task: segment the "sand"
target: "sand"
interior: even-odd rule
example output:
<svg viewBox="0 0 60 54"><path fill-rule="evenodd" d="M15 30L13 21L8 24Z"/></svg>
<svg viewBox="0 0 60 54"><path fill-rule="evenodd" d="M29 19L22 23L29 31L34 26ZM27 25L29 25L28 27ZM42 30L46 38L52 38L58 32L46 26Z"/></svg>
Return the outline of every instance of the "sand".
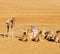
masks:
<svg viewBox="0 0 60 54"><path fill-rule="evenodd" d="M2 33L6 34L7 33L6 30L7 30L6 27L6 21L8 18L15 17L16 19L16 21L14 27L14 36L19 35L20 37L20 30L21 28L25 28L28 27L23 25L35 25L40 26L40 27L36 27L39 29L41 29L41 26L42 26L46 26L47 30L51 30L55 32L56 30L60 30L60 0L52 0L54 1L50 0L40 0L42 1L38 0L0 0L0 33ZM29 40L28 42L22 42L20 41L16 38L9 38L5 37L5 38L0 37L0 54L60 54L60 43L50 42L46 40L37 42L33 42Z"/></svg>
<svg viewBox="0 0 60 54"><path fill-rule="evenodd" d="M1 42L0 47L0 54L41 54L39 53L44 54L60 54L60 43L50 42L49 42L46 40L37 42L33 42L30 40L27 42L22 42L20 41L16 38L5 38L7 37L4 38L0 37L0 44ZM15 36L18 35L20 36L20 28L25 28L22 26L27 25L32 25L30 24L36 25L43 26L41 25L46 25L47 27L47 29L51 29L51 30L55 31L59 29L60 29L60 25L59 27L60 23L59 24L60 19L58 18L25 18L21 17L23 18L18 17L20 18L16 17L16 21L14 31ZM1 24L0 29L0 33L2 33L6 34L6 24L5 23L7 18L0 18L0 26ZM50 20L51 20L51 21L50 22ZM40 28L40 27L39 26L39 28Z"/></svg>

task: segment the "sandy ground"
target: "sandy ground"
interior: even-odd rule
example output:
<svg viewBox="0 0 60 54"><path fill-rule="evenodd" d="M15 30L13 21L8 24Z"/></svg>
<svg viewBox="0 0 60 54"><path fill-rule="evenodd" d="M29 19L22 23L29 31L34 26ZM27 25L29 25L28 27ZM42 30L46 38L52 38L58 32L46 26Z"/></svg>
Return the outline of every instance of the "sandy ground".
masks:
<svg viewBox="0 0 60 54"><path fill-rule="evenodd" d="M22 42L20 41L16 38L5 38L7 37L4 38L0 37L0 44L1 42L0 47L0 54L41 54L39 53L44 54L60 54L60 43L51 42L45 41L47 40L37 42L33 42L29 40L28 42ZM46 25L47 29L52 29L50 30L55 31L59 29L60 29L60 25L59 21L60 23L60 18L47 18L49 17L45 18L36 18L32 16L31 17L31 18L29 18L30 16L26 18L24 17L18 17L20 18L16 17L16 21L15 25L14 32L15 35L19 35L20 37L20 30L21 26L23 28L25 28L24 25L29 25L33 24L34 25L38 25L43 26L41 25ZM8 17L6 18L0 18L0 33L2 33L6 34L6 24L5 23ZM41 28L39 27L38 27L39 29ZM32 18L32 17L33 17L34 18ZM51 21L50 22L50 20L51 20Z"/></svg>
<svg viewBox="0 0 60 54"><path fill-rule="evenodd" d="M19 37L20 35L20 29L22 28L26 29L26 26L23 25L35 25L40 26L40 27L36 27L39 29L41 29L41 26L42 26L46 26L47 30L52 30L53 31L60 30L60 0L0 0L0 35L2 33L6 34L6 20L11 17L15 17L16 19L16 21L14 27L14 36L18 35ZM29 40L28 42L21 42L16 38L9 38L5 37L5 38L0 37L0 54L60 54L60 43L51 42L45 41L47 40L37 42L33 42Z"/></svg>
<svg viewBox="0 0 60 54"><path fill-rule="evenodd" d="M0 54L41 54L39 53L44 54L60 54L60 44L46 41L40 42L30 42L32 41L25 42L21 42L16 39L10 39L4 38L0 38L0 43L1 41L0 48Z"/></svg>

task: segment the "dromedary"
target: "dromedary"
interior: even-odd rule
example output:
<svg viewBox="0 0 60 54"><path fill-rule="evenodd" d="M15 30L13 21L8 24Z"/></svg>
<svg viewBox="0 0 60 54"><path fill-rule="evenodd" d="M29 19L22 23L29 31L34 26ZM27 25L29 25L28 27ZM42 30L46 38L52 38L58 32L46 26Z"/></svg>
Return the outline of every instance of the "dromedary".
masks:
<svg viewBox="0 0 60 54"><path fill-rule="evenodd" d="M37 29L33 26L32 25L30 30L28 30L28 35L31 40L34 41L38 42L39 40L42 41L43 40L42 36L43 37L42 31Z"/></svg>
<svg viewBox="0 0 60 54"><path fill-rule="evenodd" d="M57 30L56 33L55 37L55 41L56 43L60 43L60 30Z"/></svg>
<svg viewBox="0 0 60 54"><path fill-rule="evenodd" d="M44 38L50 41L53 41L57 43L60 43L60 30L57 30L56 33L52 32L53 31L48 31L45 33L45 37Z"/></svg>
<svg viewBox="0 0 60 54"><path fill-rule="evenodd" d="M13 31L15 20L14 16L13 18L11 18L6 21L7 27L7 35L8 37L11 32L13 37Z"/></svg>
<svg viewBox="0 0 60 54"><path fill-rule="evenodd" d="M51 41L55 40L53 38L53 32L49 30L50 31L46 31L45 33L45 37L44 38L50 41Z"/></svg>

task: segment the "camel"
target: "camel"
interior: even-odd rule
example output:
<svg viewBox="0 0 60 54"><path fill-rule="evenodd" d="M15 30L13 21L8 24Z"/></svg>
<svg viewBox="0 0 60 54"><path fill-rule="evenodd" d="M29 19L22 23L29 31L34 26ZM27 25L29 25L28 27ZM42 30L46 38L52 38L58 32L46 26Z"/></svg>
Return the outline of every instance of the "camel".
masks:
<svg viewBox="0 0 60 54"><path fill-rule="evenodd" d="M27 33L29 37L32 41L37 41L35 42L39 41L39 39L37 35L38 35L39 31L33 26L31 26L31 28L27 30Z"/></svg>
<svg viewBox="0 0 60 54"><path fill-rule="evenodd" d="M58 43L60 43L60 30L57 30L54 34L52 31L48 31L45 33L45 37L43 37L49 41L52 41Z"/></svg>
<svg viewBox="0 0 60 54"><path fill-rule="evenodd" d="M60 43L60 30L57 30L56 33L55 37L55 41L56 43Z"/></svg>
<svg viewBox="0 0 60 54"><path fill-rule="evenodd" d="M28 41L26 32L23 32L22 36L21 37L20 36L18 40L26 42L27 41Z"/></svg>
<svg viewBox="0 0 60 54"><path fill-rule="evenodd" d="M46 31L45 33L45 37L44 38L50 41L54 40L52 39L53 35L53 32L49 30L50 31Z"/></svg>
<svg viewBox="0 0 60 54"><path fill-rule="evenodd" d="M38 32L37 30L31 31L31 30L27 32L29 33L27 33L29 37L32 41L37 41L35 42L39 41ZM35 32L34 33L34 31L35 31Z"/></svg>
<svg viewBox="0 0 60 54"><path fill-rule="evenodd" d="M40 30L40 31L36 29L33 27L32 29L32 26L30 30L28 30L28 35L31 40L37 42L40 40L43 41L43 38L41 37L44 37L42 33L42 30Z"/></svg>
<svg viewBox="0 0 60 54"><path fill-rule="evenodd" d="M13 36L13 31L15 20L14 16L13 18L11 18L6 21L7 29L7 35L8 37L11 29L12 31L11 30Z"/></svg>
<svg viewBox="0 0 60 54"><path fill-rule="evenodd" d="M26 42L28 41L27 37L28 38L27 30L21 29L20 32L20 37L18 37L18 40Z"/></svg>

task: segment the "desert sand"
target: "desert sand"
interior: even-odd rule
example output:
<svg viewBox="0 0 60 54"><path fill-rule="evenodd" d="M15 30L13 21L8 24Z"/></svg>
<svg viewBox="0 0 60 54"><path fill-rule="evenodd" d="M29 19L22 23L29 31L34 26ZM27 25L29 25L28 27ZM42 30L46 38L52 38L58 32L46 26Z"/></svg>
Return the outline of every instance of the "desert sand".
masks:
<svg viewBox="0 0 60 54"><path fill-rule="evenodd" d="M60 0L40 0L42 1L38 0L0 0L0 33L2 33L6 34L6 20L9 18L15 17L16 19L16 21L14 27L14 36L19 35L20 37L20 28L24 28L24 25L31 25L44 26L44 24L47 28L47 30L52 30L53 31L60 30ZM49 42L46 40L37 42L33 42L29 40L27 41L29 42L22 42L17 39L18 38L9 38L5 37L5 38L0 37L0 54L60 54L60 43L50 42ZM38 27L39 29L41 28L39 27Z"/></svg>

